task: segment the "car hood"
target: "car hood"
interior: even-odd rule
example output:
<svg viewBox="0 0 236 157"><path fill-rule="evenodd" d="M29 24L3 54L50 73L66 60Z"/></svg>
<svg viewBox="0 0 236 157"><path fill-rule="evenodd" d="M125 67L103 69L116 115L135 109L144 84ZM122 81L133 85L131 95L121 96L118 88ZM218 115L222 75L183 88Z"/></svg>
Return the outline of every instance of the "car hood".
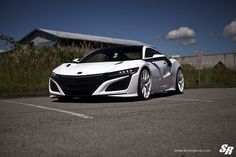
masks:
<svg viewBox="0 0 236 157"><path fill-rule="evenodd" d="M53 70L54 73L62 75L74 75L72 76L79 75L88 75L105 73L115 71L137 67L138 67L136 61L122 61L117 62L105 62L87 63L65 63Z"/></svg>

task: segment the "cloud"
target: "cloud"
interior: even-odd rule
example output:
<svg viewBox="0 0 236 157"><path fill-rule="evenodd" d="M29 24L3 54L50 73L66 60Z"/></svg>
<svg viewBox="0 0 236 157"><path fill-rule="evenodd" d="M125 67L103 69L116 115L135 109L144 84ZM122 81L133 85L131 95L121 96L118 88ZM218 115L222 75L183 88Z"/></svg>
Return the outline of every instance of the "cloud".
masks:
<svg viewBox="0 0 236 157"><path fill-rule="evenodd" d="M184 38L188 37L191 38L195 38L196 36L195 32L191 29L187 27L180 27L179 29L170 31L166 36L166 39L173 39Z"/></svg>
<svg viewBox="0 0 236 157"><path fill-rule="evenodd" d="M180 40L180 44L184 46L188 46L196 43L197 42L196 38L186 38L188 39L184 39Z"/></svg>
<svg viewBox="0 0 236 157"><path fill-rule="evenodd" d="M224 30L222 34L224 35L222 36L231 37L232 41L236 42L236 20L233 21L229 24L224 27Z"/></svg>
<svg viewBox="0 0 236 157"><path fill-rule="evenodd" d="M179 40L181 45L186 46L188 46L196 43L197 42L196 37L196 33L191 29L187 27L180 27L180 28L175 30L171 30L166 36L166 39L169 40Z"/></svg>

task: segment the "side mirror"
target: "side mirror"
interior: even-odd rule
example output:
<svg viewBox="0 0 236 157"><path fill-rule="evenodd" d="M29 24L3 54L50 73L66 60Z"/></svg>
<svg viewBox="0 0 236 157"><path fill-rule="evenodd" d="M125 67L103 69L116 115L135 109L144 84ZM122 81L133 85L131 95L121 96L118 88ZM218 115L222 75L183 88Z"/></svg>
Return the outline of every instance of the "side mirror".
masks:
<svg viewBox="0 0 236 157"><path fill-rule="evenodd" d="M79 63L80 58L77 58L73 60L73 62L78 63Z"/></svg>
<svg viewBox="0 0 236 157"><path fill-rule="evenodd" d="M165 57L165 55L161 54L155 54L151 57L154 58L158 58Z"/></svg>

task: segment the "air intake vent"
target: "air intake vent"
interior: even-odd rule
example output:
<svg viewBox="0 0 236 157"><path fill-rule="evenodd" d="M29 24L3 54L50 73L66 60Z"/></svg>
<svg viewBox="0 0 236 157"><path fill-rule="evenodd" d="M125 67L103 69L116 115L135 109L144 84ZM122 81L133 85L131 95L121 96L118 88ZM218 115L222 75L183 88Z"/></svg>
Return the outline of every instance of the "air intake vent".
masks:
<svg viewBox="0 0 236 157"><path fill-rule="evenodd" d="M51 90L55 92L59 92L59 91L55 83L51 80L50 79Z"/></svg>

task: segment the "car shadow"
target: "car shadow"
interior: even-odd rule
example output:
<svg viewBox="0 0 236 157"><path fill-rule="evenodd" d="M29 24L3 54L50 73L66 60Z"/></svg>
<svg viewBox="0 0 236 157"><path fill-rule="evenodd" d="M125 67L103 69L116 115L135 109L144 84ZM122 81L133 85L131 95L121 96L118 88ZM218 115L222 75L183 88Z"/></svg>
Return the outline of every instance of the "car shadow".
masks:
<svg viewBox="0 0 236 157"><path fill-rule="evenodd" d="M172 92L167 92L163 93L159 93L151 95L150 99L146 100L142 100L137 97L126 98L116 97L100 96L82 97L75 98L71 99L63 100L53 99L52 102L63 103L118 103L129 102L133 102L138 101L136 102L144 101L148 101L153 99L157 99L163 97L169 97L173 95L176 95L176 93Z"/></svg>

